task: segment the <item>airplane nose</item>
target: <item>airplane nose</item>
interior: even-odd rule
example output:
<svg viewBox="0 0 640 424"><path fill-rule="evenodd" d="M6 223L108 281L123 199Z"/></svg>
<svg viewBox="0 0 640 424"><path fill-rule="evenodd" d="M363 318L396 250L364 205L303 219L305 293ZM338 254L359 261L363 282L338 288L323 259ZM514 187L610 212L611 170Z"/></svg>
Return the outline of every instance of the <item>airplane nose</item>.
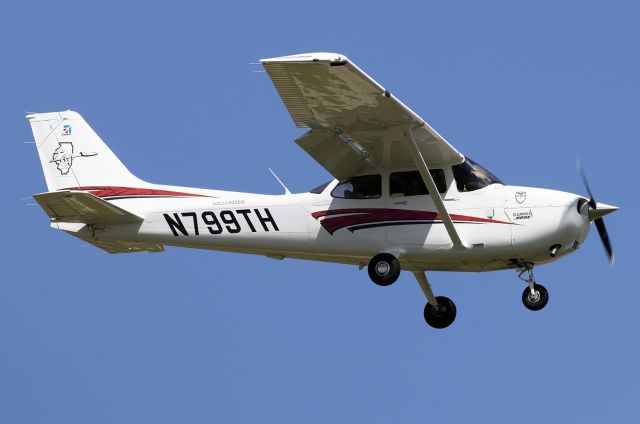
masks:
<svg viewBox="0 0 640 424"><path fill-rule="evenodd" d="M595 208L589 207L588 216L589 214L589 221L593 221L599 218L601 218L619 209L618 207L598 202Z"/></svg>

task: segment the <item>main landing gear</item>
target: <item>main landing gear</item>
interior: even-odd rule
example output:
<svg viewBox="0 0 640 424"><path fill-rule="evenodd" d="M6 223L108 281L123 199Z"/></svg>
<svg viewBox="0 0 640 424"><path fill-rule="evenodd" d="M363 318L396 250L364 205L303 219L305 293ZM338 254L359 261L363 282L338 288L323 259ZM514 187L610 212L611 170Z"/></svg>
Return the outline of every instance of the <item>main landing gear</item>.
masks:
<svg viewBox="0 0 640 424"><path fill-rule="evenodd" d="M425 306L424 311L424 319L432 328L442 329L451 325L455 319L456 315L456 306L452 300L444 296L439 296L435 297L428 281L426 275L423 271L414 271L414 275L427 298L428 302Z"/></svg>
<svg viewBox="0 0 640 424"><path fill-rule="evenodd" d="M430 326L440 329L445 328L452 324L456 316L456 306L452 300L443 296L434 296L430 285L423 271L415 271L414 275L427 298L428 302L424 309L424 319ZM387 286L393 284L398 278L401 270L399 260L393 255L386 253L380 253L372 258L368 266L368 273L372 281L376 284L382 286Z"/></svg>
<svg viewBox="0 0 640 424"><path fill-rule="evenodd" d="M424 271L412 271L428 301L424 309L424 319L433 328L441 329L450 326L456 318L456 306L452 300L444 296L435 296ZM528 287L522 292L522 302L527 309L534 311L543 309L548 304L549 294L545 287L535 281L533 273L534 264L517 262L519 273L518 277L527 283ZM381 286L387 286L392 284L398 279L401 269L398 258L388 253L380 253L372 258L368 266L368 274L374 283Z"/></svg>
<svg viewBox="0 0 640 424"><path fill-rule="evenodd" d="M533 271L533 264L525 264L523 269L519 272L518 277L527 283L528 287L522 292L522 302L527 309L534 311L542 310L548 302L549 298L548 292L544 286L535 282ZM527 277L523 277L523 273L527 273Z"/></svg>
<svg viewBox="0 0 640 424"><path fill-rule="evenodd" d="M381 286L388 286L395 282L399 276L401 270L399 260L393 255L386 253L380 253L373 257L369 263L368 268L368 272L369 276L374 283Z"/></svg>

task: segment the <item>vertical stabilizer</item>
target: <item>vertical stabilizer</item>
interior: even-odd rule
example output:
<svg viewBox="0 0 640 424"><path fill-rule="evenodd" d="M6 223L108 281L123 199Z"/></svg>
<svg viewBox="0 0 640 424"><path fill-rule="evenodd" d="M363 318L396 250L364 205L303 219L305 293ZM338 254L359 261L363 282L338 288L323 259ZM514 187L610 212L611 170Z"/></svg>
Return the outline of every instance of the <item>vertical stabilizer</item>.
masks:
<svg viewBox="0 0 640 424"><path fill-rule="evenodd" d="M146 184L132 174L128 170L87 123L80 114L72 111L40 113L26 115L31 126L49 192L67 188L98 186L112 186L133 187Z"/></svg>

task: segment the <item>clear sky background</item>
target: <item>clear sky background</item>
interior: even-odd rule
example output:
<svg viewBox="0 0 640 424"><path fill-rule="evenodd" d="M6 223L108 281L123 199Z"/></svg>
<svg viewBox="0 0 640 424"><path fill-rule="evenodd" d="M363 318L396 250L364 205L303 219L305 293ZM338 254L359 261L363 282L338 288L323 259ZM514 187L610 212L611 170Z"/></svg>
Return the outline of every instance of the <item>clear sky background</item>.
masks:
<svg viewBox="0 0 640 424"><path fill-rule="evenodd" d="M640 11L636 2L460 2L422 1L363 2L298 0L289 2L67 2L6 2L0 15L0 121L3 132L2 271L0 286L0 423L60 423L365 422L369 423L478 422L631 422L636 417L640 388L638 329L637 225ZM292 141L303 132L293 124L269 80L252 62L262 58L309 51L343 52L429 122L455 146L509 183L585 193L574 165L580 156L599 200L622 207L606 221L618 259L611 270L594 229L578 253L535 271L550 292L549 306L536 314L525 309L519 300L524 286L513 271L486 273L430 273L435 292L456 300L458 320L446 331L433 330L423 322L424 295L407 272L390 288L375 287L357 267L170 248L160 254L108 255L48 226L48 217L27 196L47 190L35 149L25 111L78 110L136 175L151 182L277 194L282 190L266 169L272 166L293 191L307 191L330 177Z"/></svg>

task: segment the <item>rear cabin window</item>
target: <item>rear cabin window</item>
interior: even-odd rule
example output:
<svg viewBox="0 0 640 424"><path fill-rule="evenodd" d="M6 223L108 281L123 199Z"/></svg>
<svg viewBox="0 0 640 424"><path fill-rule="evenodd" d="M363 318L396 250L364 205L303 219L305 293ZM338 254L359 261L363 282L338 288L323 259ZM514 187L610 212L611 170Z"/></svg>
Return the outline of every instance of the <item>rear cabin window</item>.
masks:
<svg viewBox="0 0 640 424"><path fill-rule="evenodd" d="M470 159L468 157L463 163L453 166L452 168L457 188L459 192L465 192L474 191L488 186L494 184L503 184L502 181L495 176L490 172Z"/></svg>
<svg viewBox="0 0 640 424"><path fill-rule="evenodd" d="M391 173L389 179L391 197L398 197L422 195L428 195L429 193L427 188L419 172L420 171L407 171L403 172L399 172ZM446 193L447 189L445 175L443 169L432 169L430 173L434 181L437 188L440 193Z"/></svg>
<svg viewBox="0 0 640 424"><path fill-rule="evenodd" d="M311 190L310 189L310 193L317 194L321 194L332 181L333 180L331 180Z"/></svg>
<svg viewBox="0 0 640 424"><path fill-rule="evenodd" d="M377 175L369 175L353 177L347 180L341 182L332 190L331 195L336 198L355 199L375 199L381 197L381 177L378 173Z"/></svg>

